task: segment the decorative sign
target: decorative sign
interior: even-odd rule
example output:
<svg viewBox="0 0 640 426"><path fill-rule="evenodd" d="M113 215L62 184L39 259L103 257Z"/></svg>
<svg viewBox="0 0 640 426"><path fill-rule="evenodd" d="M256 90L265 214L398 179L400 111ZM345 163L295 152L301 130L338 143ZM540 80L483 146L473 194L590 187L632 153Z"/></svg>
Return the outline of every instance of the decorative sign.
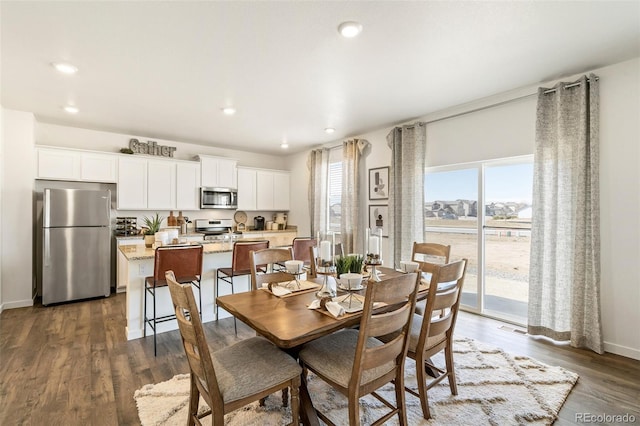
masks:
<svg viewBox="0 0 640 426"><path fill-rule="evenodd" d="M173 153L177 148L175 147L158 145L155 141L148 141L147 143L141 142L137 139L133 138L134 139L130 139L129 147L133 153L145 154L166 157L173 157Z"/></svg>

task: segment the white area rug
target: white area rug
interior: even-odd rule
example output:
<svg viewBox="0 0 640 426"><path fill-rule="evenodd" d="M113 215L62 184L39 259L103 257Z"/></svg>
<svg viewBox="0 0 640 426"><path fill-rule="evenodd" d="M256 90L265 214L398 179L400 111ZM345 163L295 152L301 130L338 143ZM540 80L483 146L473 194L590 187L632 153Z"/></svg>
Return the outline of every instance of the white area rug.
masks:
<svg viewBox="0 0 640 426"><path fill-rule="evenodd" d="M423 419L419 399L406 393L409 425L547 425L553 423L567 396L578 379L578 375L559 367L552 367L527 357L511 355L498 348L469 339L458 339L454 345L454 357L458 386L458 396L452 396L446 379L428 392L432 418L428 421ZM189 375L183 374L161 383L147 385L136 391L134 396L142 426L163 425L182 425L186 423L189 392ZM257 402L225 416L225 425L284 425L290 422L290 408L281 408L281 394L269 396L265 407L259 407ZM314 405L327 414L337 425L348 424L347 399L311 374L309 380L309 390ZM370 424L387 409L373 397L368 396L360 399L360 415L362 425ZM416 390L415 363L408 359L406 363L406 384ZM392 385L387 385L379 392L390 401L395 401ZM444 358L433 359L436 365L444 365ZM397 424L397 418L388 424Z"/></svg>

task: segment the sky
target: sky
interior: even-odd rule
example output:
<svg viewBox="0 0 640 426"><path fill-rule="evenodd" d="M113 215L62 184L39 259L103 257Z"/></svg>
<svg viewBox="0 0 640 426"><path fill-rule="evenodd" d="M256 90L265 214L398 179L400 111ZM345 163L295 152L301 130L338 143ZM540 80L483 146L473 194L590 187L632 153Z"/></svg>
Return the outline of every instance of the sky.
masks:
<svg viewBox="0 0 640 426"><path fill-rule="evenodd" d="M486 167L485 172L485 197L486 203L497 202L524 202L531 205L532 195L533 163ZM477 200L477 185L478 175L477 168L426 174L425 179L425 201L430 202L437 200L454 200L458 199Z"/></svg>

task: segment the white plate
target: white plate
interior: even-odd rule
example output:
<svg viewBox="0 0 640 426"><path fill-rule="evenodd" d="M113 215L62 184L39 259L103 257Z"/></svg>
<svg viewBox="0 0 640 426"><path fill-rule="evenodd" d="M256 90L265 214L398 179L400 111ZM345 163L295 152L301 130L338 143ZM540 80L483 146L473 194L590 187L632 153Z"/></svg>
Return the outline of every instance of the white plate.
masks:
<svg viewBox="0 0 640 426"><path fill-rule="evenodd" d="M339 285L338 287L343 290L346 291L358 291L364 289L364 287L363 285L357 286L359 287L354 287L350 288Z"/></svg>

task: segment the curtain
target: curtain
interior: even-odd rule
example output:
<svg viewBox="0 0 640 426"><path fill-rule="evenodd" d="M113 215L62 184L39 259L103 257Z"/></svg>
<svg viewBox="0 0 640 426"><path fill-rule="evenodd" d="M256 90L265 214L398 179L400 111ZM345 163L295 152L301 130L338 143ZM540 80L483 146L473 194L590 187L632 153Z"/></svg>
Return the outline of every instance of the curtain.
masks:
<svg viewBox="0 0 640 426"><path fill-rule="evenodd" d="M343 142L342 181L341 214L341 240L345 254L357 252L364 239L364 230L367 226L363 226L360 213L361 199L361 193L360 189L362 185L363 179L360 163L363 151L369 146L369 142L363 139L356 139Z"/></svg>
<svg viewBox="0 0 640 426"><path fill-rule="evenodd" d="M540 88L538 94L534 170L533 209L529 292L528 333L534 335L542 335L557 340L570 341L571 346L588 348L598 353L603 352L600 300L599 172L599 86L595 74L570 84L560 83L551 90Z"/></svg>
<svg viewBox="0 0 640 426"><path fill-rule="evenodd" d="M324 235L327 230L328 201L327 190L329 158L329 149L325 148L312 150L308 159L308 166L310 174L308 193L308 200L309 206L311 235L314 236L319 232Z"/></svg>
<svg viewBox="0 0 640 426"><path fill-rule="evenodd" d="M391 149L391 163L389 181L390 186L389 197L389 249L391 253L389 267L399 265L401 260L406 260L410 259L413 241L424 241L424 176L426 145L426 123L417 123L394 128L387 136L388 145Z"/></svg>

